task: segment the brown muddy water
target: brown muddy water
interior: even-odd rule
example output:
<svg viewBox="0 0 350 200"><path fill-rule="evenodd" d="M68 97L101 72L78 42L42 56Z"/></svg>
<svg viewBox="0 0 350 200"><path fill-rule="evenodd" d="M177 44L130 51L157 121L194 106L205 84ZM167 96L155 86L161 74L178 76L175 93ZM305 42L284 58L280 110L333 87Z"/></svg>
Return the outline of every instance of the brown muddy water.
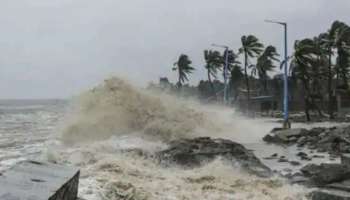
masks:
<svg viewBox="0 0 350 200"><path fill-rule="evenodd" d="M273 119L248 119L241 116L234 110L212 105L202 105L194 100L177 98L167 95L136 88L125 81L117 78L112 78L90 91L84 93L70 102L54 100L30 100L16 101L12 100L0 102L0 171L5 169L22 160L30 159L41 160L63 164L78 166L82 171L79 195L89 200L118 200L127 199L142 200L149 199L170 200L201 199L205 200L226 199L255 199L263 200L304 199L309 191L301 186L288 184L285 180L277 176L269 179L258 178L239 169L227 165L219 159L200 168L186 170L175 168L163 168L152 161L138 154L122 153L127 149L141 149L151 153L167 147L167 142L175 139L205 136L230 139L243 144L260 158L267 157L274 153L285 156L291 160L298 159L295 155L299 150L295 147L286 148L263 144L261 138L274 127L279 126ZM273 169L283 172L295 171L299 168L271 160L261 160ZM323 123L310 125L300 124L294 126L329 126L334 124ZM326 154L324 159L313 159L313 162L330 162Z"/></svg>

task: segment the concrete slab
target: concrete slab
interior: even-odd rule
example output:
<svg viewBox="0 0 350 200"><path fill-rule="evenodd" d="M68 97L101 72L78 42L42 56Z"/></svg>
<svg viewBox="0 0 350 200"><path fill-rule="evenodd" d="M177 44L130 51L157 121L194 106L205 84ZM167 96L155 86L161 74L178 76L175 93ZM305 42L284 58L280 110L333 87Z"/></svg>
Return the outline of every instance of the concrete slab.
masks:
<svg viewBox="0 0 350 200"><path fill-rule="evenodd" d="M0 199L3 200L76 200L77 196L80 173L78 169L71 168L53 164L42 163L33 161L26 161L18 164L0 175Z"/></svg>

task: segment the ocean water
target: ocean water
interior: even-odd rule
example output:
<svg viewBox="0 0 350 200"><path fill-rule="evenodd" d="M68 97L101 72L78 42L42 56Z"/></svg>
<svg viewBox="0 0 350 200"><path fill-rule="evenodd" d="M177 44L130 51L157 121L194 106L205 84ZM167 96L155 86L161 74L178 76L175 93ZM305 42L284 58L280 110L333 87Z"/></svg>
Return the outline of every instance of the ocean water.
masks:
<svg viewBox="0 0 350 200"><path fill-rule="evenodd" d="M0 171L4 170L19 161L32 158L34 159L41 155L46 148L46 143L52 139L59 123L59 120L62 119L67 102L62 100L0 100Z"/></svg>
<svg viewBox="0 0 350 200"><path fill-rule="evenodd" d="M175 168L163 168L159 166L151 159L144 157L140 152L152 153L167 147L167 142L173 139L206 136L230 139L241 143L254 151L258 157L263 158L275 153L296 159L295 155L298 150L294 147L285 148L264 144L261 139L265 134L278 125L273 119L248 119L241 116L233 110L214 105L202 105L194 100L177 98L172 96L148 91L134 87L126 81L116 78L112 78L93 89L70 101L54 100L0 100L0 171L5 170L19 161L29 159L49 162L80 167L81 173L79 196L90 200L144 200L148 199L171 200L181 200L198 198L204 200L235 199L297 200L305 199L309 190L300 186L288 184L286 180L277 176L269 179L256 177L239 168L234 168L219 159L203 167L190 170L186 170ZM281 171L287 169L298 170L286 164L281 164L274 161L261 159L271 168ZM313 126L328 126L331 124L314 124ZM329 162L327 158L313 162ZM301 124L295 126L306 126Z"/></svg>

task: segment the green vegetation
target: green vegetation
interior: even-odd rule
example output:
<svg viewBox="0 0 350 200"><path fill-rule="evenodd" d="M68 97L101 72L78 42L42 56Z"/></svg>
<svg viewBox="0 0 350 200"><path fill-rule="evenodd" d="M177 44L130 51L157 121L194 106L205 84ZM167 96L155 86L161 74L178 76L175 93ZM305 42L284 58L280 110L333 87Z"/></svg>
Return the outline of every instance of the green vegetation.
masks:
<svg viewBox="0 0 350 200"><path fill-rule="evenodd" d="M335 106L335 96L339 90L350 94L349 87L350 65L350 27L343 22L335 21L326 32L312 38L307 38L295 41L293 54L289 56L290 66L290 74L289 79L291 92L290 97L290 101L296 105L303 104L304 109L307 120L311 120L310 111L316 111L322 117L326 112L330 118L334 118ZM264 46L255 35L251 35L241 37L241 47L238 48L237 54L232 50L228 50L229 91L232 103L236 102L239 96L243 96L248 103L248 107L252 95L271 95L281 100L282 81L280 75L275 73L274 77L270 77L281 64L278 58L279 54L274 46L268 45L264 50ZM208 49L204 51L204 58L207 81L201 80L197 88L200 98L208 100L222 100L220 95L223 89L223 84L218 78L218 72L222 72L225 65L225 52L221 53L220 51ZM173 69L178 71L178 79L177 88L183 87L184 82L189 81L189 75L195 70L190 59L187 55L181 54ZM239 61L238 60L243 60L243 67Z"/></svg>
<svg viewBox="0 0 350 200"><path fill-rule="evenodd" d="M194 70L195 69L191 66L192 62L187 55L183 54L181 54L177 62L174 63L174 65L173 70L176 71L177 69L178 73L178 87L182 87L182 84L186 81L188 81L188 75L192 73Z"/></svg>

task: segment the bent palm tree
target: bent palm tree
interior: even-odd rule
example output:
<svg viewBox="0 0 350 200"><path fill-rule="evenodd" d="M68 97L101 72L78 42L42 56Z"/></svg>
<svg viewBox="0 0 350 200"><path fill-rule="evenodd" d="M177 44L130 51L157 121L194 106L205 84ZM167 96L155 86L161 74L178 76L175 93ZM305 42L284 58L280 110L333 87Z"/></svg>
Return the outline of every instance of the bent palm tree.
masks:
<svg viewBox="0 0 350 200"><path fill-rule="evenodd" d="M314 47L314 45L313 40L309 39L305 39L300 41L296 41L294 47L295 50L291 64L291 68L296 78L300 79L303 85L306 94L304 95L305 109L305 114L308 122L309 121L311 120L309 111L311 106L311 93L309 85L310 85L311 75L311 69L315 62L314 57L317 53L317 51Z"/></svg>
<svg viewBox="0 0 350 200"><path fill-rule="evenodd" d="M217 77L217 73L220 69L222 65L221 57L220 52L216 51L209 50L205 50L204 53L204 58L206 63L205 67L207 71L208 80L211 87L213 93L215 94L215 90L211 77L215 78Z"/></svg>
<svg viewBox="0 0 350 200"><path fill-rule="evenodd" d="M274 68L276 68L276 66L274 62L278 62L280 60L276 57L279 56L275 47L270 45L271 46L266 47L266 48L262 54L258 57L257 62L253 69L253 74L258 74L259 78L262 82L264 87L264 93L267 93L267 81L268 77L267 72L273 71Z"/></svg>
<svg viewBox="0 0 350 200"><path fill-rule="evenodd" d="M187 55L183 54L181 54L177 62L175 63L174 64L173 71L178 71L178 87L181 87L184 82L187 81L188 81L188 75L192 73L195 69L191 66L192 62Z"/></svg>
<svg viewBox="0 0 350 200"><path fill-rule="evenodd" d="M249 80L247 69L249 64L249 58L252 58L258 56L262 52L263 44L259 42L257 38L255 36L251 35L247 36L242 36L241 40L242 46L239 50L239 53L243 53L244 55L244 71L246 86L247 90L248 106L249 106L250 97L250 93Z"/></svg>
<svg viewBox="0 0 350 200"><path fill-rule="evenodd" d="M327 78L328 107L328 110L329 118L332 119L334 118L333 111L334 98L333 95L333 84L332 84L334 76L334 67L332 63L333 49L333 42L329 32L327 33L323 33L318 36L318 40L320 45L320 51L321 57L326 57L328 58L327 67L325 67L325 75ZM327 58L322 58L325 59Z"/></svg>
<svg viewBox="0 0 350 200"><path fill-rule="evenodd" d="M350 55L349 51L350 47L349 48L350 42L350 27L346 24L342 22L338 21L335 21L332 25L330 31L329 31L331 46L337 50L336 69L337 79L338 81L340 77L341 78L343 82L343 86L348 89L349 66L350 68Z"/></svg>

